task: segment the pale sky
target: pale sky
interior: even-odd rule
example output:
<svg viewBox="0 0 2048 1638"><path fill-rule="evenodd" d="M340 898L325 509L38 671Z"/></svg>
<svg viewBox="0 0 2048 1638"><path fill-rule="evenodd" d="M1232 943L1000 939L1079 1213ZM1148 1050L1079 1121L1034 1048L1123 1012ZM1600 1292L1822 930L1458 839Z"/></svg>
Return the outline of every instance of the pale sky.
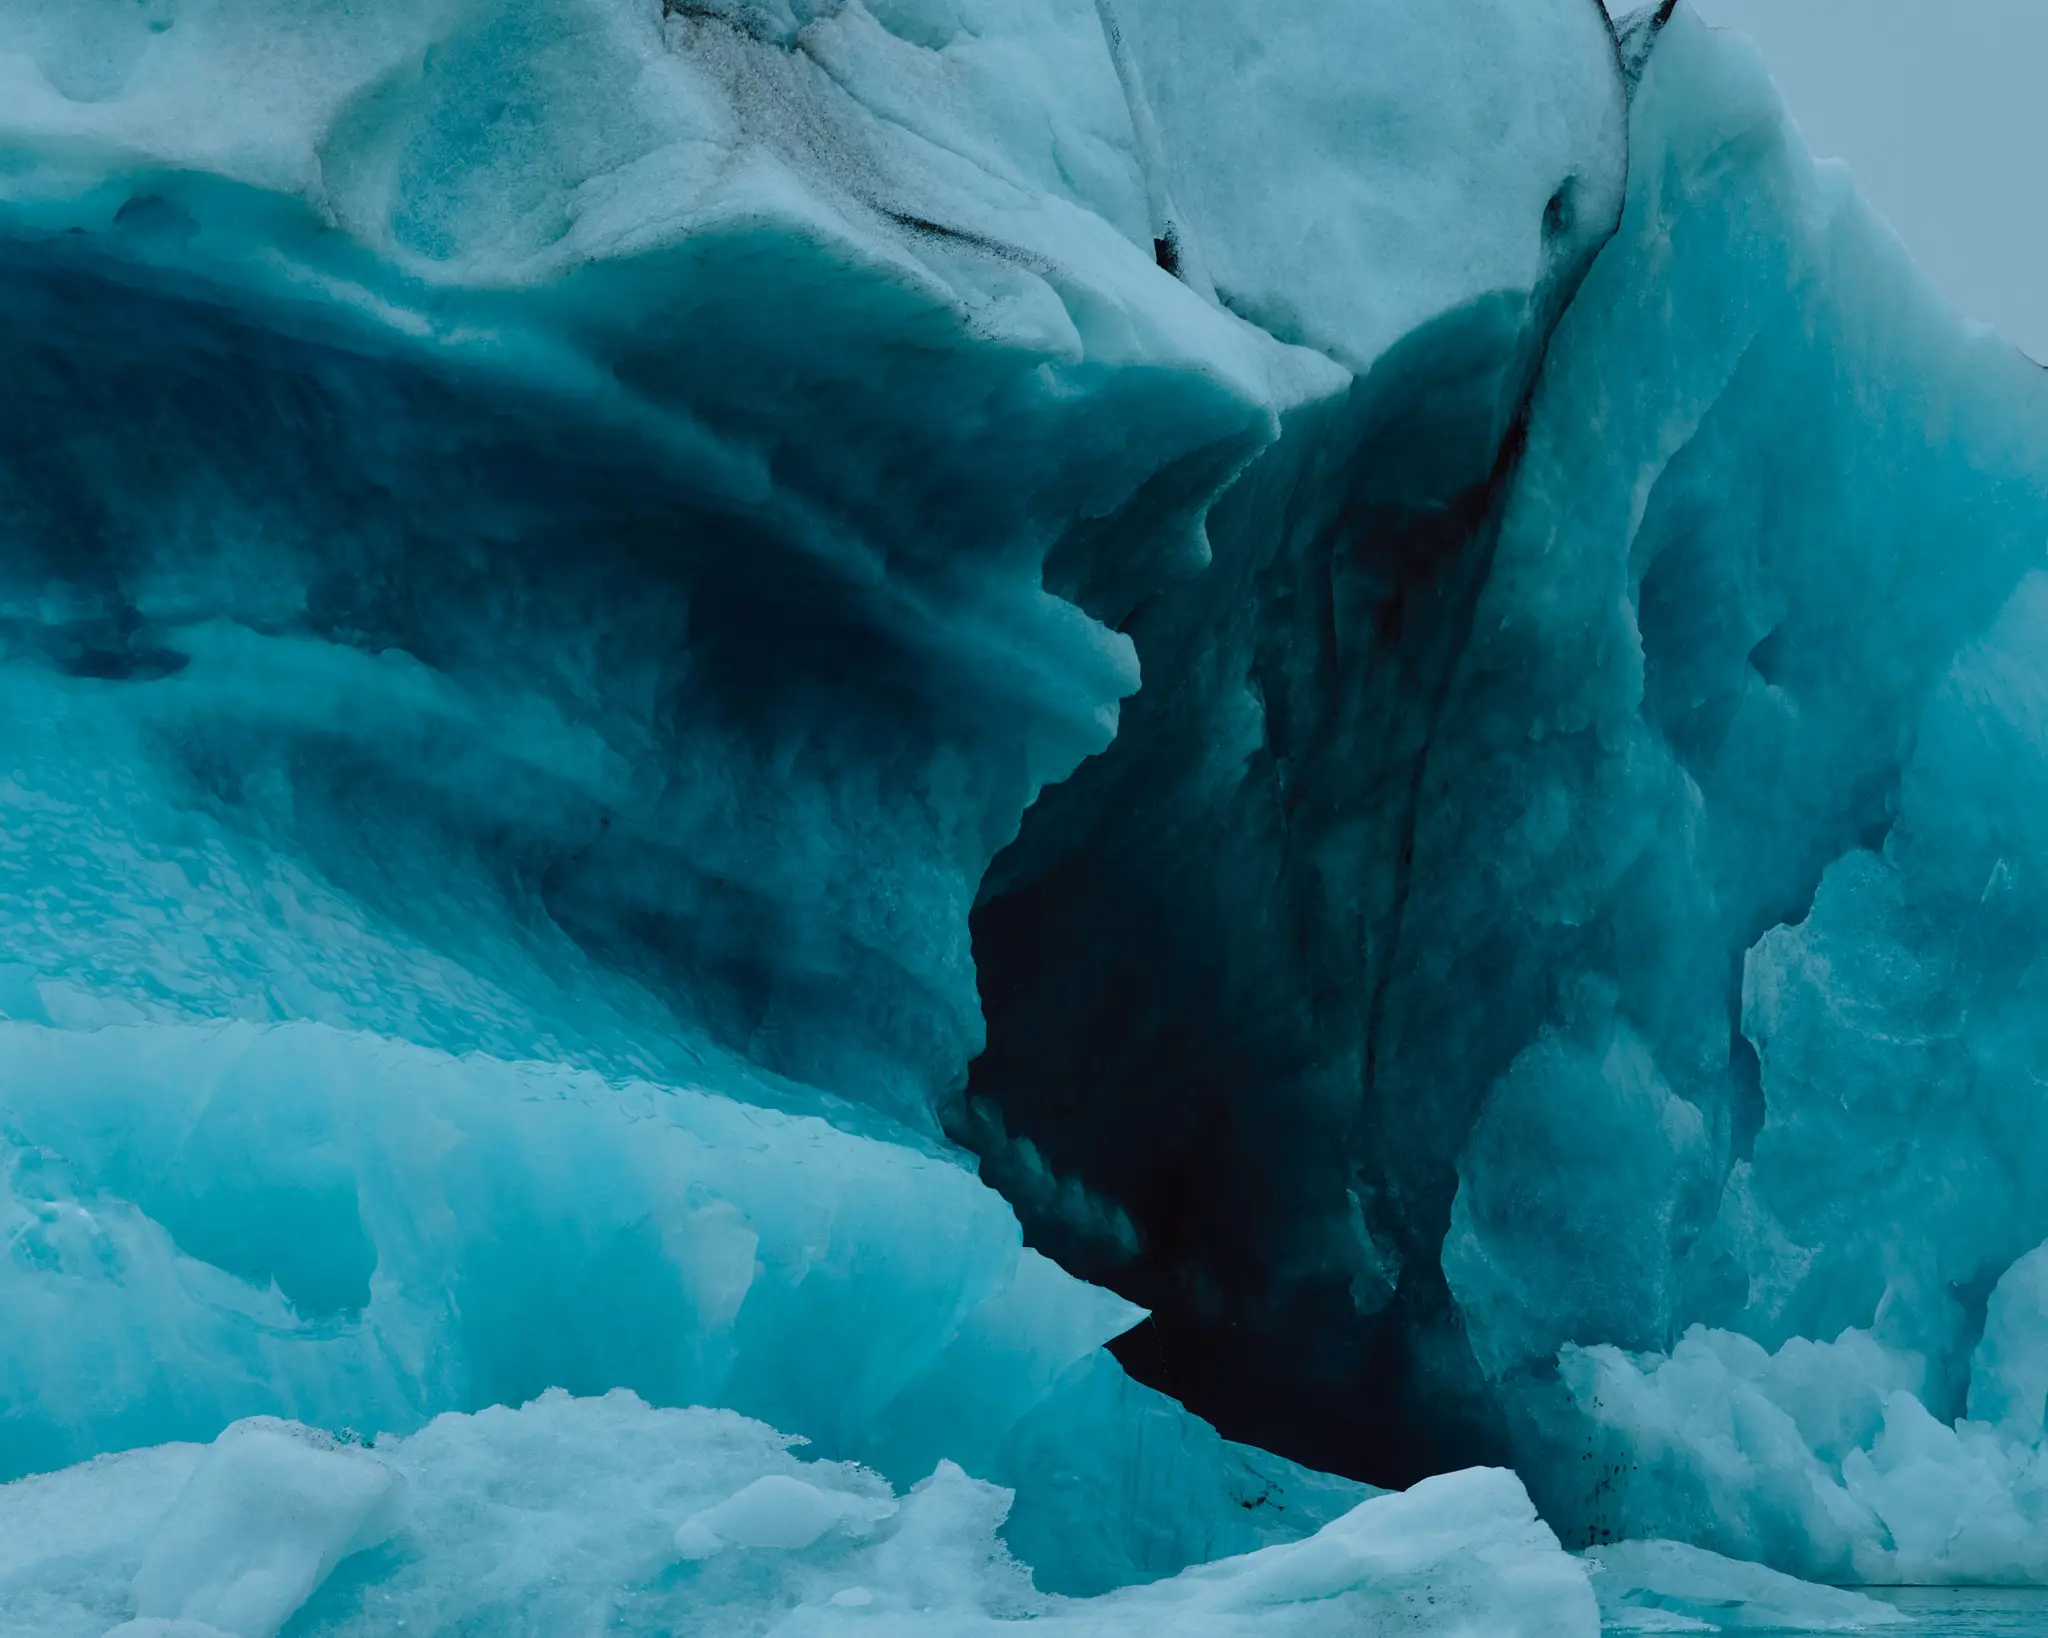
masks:
<svg viewBox="0 0 2048 1638"><path fill-rule="evenodd" d="M1988 322L2038 360L2048 363L2048 0L1690 0L1706 21L1738 27L1756 38L1811 149L1847 160L1865 197L1888 219L1934 284L1965 314Z"/></svg>

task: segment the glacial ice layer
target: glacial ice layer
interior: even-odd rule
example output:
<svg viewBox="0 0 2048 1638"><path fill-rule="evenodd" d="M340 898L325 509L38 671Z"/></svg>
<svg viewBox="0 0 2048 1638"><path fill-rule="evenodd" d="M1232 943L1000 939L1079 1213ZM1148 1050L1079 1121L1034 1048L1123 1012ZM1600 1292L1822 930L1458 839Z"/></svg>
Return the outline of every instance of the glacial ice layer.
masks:
<svg viewBox="0 0 2048 1638"><path fill-rule="evenodd" d="M1597 1602L1744 1587L1772 1609L1840 1610L1699 1549L1829 1578L2042 1578L2048 1238L2030 993L2044 742L2048 424L2031 367L1943 314L1841 176L1806 159L1749 51L1666 6L1613 31L1593 0L1215 0L378 0L339 9L250 0L0 5L0 1482L0 1633L158 1638L480 1630L982 1631L1023 1619L1078 1633L1593 1632ZM1583 1569L1558 1543L1661 1537Z"/></svg>

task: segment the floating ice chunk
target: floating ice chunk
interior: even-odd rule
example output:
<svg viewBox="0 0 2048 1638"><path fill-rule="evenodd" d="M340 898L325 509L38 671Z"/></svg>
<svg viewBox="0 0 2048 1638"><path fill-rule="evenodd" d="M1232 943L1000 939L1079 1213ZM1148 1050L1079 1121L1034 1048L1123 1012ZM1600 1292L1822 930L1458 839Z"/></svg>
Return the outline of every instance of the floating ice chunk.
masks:
<svg viewBox="0 0 2048 1638"><path fill-rule="evenodd" d="M1917 1393L1922 1363L1854 1330L1828 1345L1794 1337L1773 1355L1746 1337L1695 1327L1665 1356L1630 1357L1611 1347L1563 1350L1559 1365L1567 1390L1608 1439L1599 1469L1613 1517L1649 1521L1662 1533L1681 1533L1821 1579L1914 1584L2030 1582L2048 1577L2048 1455L1987 1422L1941 1422Z"/></svg>
<svg viewBox="0 0 2048 1638"><path fill-rule="evenodd" d="M1746 1337L1694 1326L1666 1355L1630 1356L1613 1347L1562 1350L1559 1370L1568 1393L1607 1439L1599 1469L1614 1518L1644 1522L1644 1534L1691 1537L1743 1558L1765 1559L1817 1579L1855 1579L1883 1573L1882 1525L1867 1503L1848 1493L1837 1465L1845 1451L1876 1435L1886 1395L1902 1383L1910 1362L1897 1359L1863 1333L1851 1332L1829 1345L1795 1339L1774 1355Z"/></svg>
<svg viewBox="0 0 2048 1638"><path fill-rule="evenodd" d="M1852 1450L1842 1463L1846 1488L1881 1518L1892 1549L1872 1579L1910 1584L2038 1582L2048 1578L2048 1465L2036 1448L2001 1438L1996 1430L1964 1420L1952 1425L1938 1420L1915 1396L1900 1391L1887 1401L1882 1432L1869 1450Z"/></svg>
<svg viewBox="0 0 2048 1638"><path fill-rule="evenodd" d="M405 1486L393 1469L366 1452L339 1446L332 1438L275 1418L254 1418L231 1426L210 1449L151 1540L134 1581L135 1605L141 1617L220 1630L240 1638L272 1638L344 1557L385 1540L400 1523Z"/></svg>
<svg viewBox="0 0 2048 1638"><path fill-rule="evenodd" d="M856 1531L896 1512L895 1504L823 1491L801 1480L783 1475L766 1475L683 1523L676 1532L676 1549L685 1559L707 1559L727 1546L792 1550L808 1547L833 1528L848 1525Z"/></svg>
<svg viewBox="0 0 2048 1638"><path fill-rule="evenodd" d="M1131 1630L1235 1632L1224 1617L1262 1615L1273 1623L1256 1631L1338 1633L1395 1629L1418 1634L1485 1631L1492 1638L1557 1638L1593 1630L1597 1606L1581 1565L1562 1552L1514 1474L1500 1469L1473 1469L1424 1480L1409 1490L1368 1500L1312 1537L1233 1560L1192 1569L1171 1580L1118 1595L1104 1603L1159 1613L1159 1625ZM1289 1620L1298 1610L1322 1611L1314 1624Z"/></svg>
<svg viewBox="0 0 2048 1638"><path fill-rule="evenodd" d="M1805 1631L1849 1631L1900 1623L1906 1619L1894 1606L1858 1593L1798 1580L1763 1566L1731 1559L1675 1541L1632 1541L1591 1549L1585 1553L1605 1628L1632 1631L1664 1631L1766 1628Z"/></svg>
<svg viewBox="0 0 2048 1638"><path fill-rule="evenodd" d="M1105 1596L1063 1599L1040 1591L1000 1537L1011 1495L945 1461L898 1502L881 1478L850 1463L799 1460L775 1430L726 1411L653 1409L625 1392L580 1401L556 1392L522 1409L443 1416L411 1438L379 1440L374 1458L243 1431L207 1455L187 1490L200 1494L266 1463L305 1480L323 1457L382 1463L405 1480L412 1505L391 1551L358 1556L314 1591L291 1619L293 1638L448 1638L483 1632L769 1632L796 1638L885 1631L893 1638L996 1638L1022 1620L1057 1638L1345 1638L1390 1626L1421 1635L1484 1631L1491 1638L1593 1638L1598 1619L1583 1567L1560 1549L1513 1476L1493 1469L1453 1475L1362 1504L1314 1535ZM160 1550L177 1515L150 1541L146 1518L164 1507L168 1477L194 1464L191 1448L171 1446L0 1487L0 1638L102 1638L123 1565ZM120 1638L244 1638L277 1630L191 1605L174 1614L146 1612ZM690 1510L691 1523L731 1547L782 1548L750 1555L720 1552L677 1567L670 1519ZM55 1511L66 1529L24 1554L15 1527ZM274 1542L281 1528L258 1520L255 1535ZM336 1476L336 1490L358 1490L354 1471Z"/></svg>

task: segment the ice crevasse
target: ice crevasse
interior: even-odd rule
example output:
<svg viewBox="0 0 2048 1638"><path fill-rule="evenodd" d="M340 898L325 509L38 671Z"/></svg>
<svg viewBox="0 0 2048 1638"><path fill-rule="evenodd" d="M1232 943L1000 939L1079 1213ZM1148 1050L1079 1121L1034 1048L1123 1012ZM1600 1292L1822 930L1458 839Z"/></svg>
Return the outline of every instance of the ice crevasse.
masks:
<svg viewBox="0 0 2048 1638"><path fill-rule="evenodd" d="M1592 0L1264 0L500 0L310 7L264 0L0 1L0 1482L0 1633L62 1638L612 1631L1591 1634L1600 1611L1752 1601L1819 1627L1881 1617L1714 1554L1831 1580L2042 1578L2048 1273L2031 990L2047 701L2048 409L2031 366L1943 313L1841 175L1806 159L1748 48L1668 6L1612 27Z"/></svg>

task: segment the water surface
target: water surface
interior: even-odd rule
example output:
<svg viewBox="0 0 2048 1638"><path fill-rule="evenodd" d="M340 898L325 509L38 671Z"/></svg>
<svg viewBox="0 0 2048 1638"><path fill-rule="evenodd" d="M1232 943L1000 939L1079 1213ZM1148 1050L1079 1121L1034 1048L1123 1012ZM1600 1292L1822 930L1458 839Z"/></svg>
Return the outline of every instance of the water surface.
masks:
<svg viewBox="0 0 2048 1638"><path fill-rule="evenodd" d="M1854 1589L1892 1604L1911 1617L1913 1625L1870 1629L1904 1638L2048 1638L2048 1588L1953 1587L1860 1587ZM1775 1638L1780 1629L1750 1629L1751 1638Z"/></svg>

